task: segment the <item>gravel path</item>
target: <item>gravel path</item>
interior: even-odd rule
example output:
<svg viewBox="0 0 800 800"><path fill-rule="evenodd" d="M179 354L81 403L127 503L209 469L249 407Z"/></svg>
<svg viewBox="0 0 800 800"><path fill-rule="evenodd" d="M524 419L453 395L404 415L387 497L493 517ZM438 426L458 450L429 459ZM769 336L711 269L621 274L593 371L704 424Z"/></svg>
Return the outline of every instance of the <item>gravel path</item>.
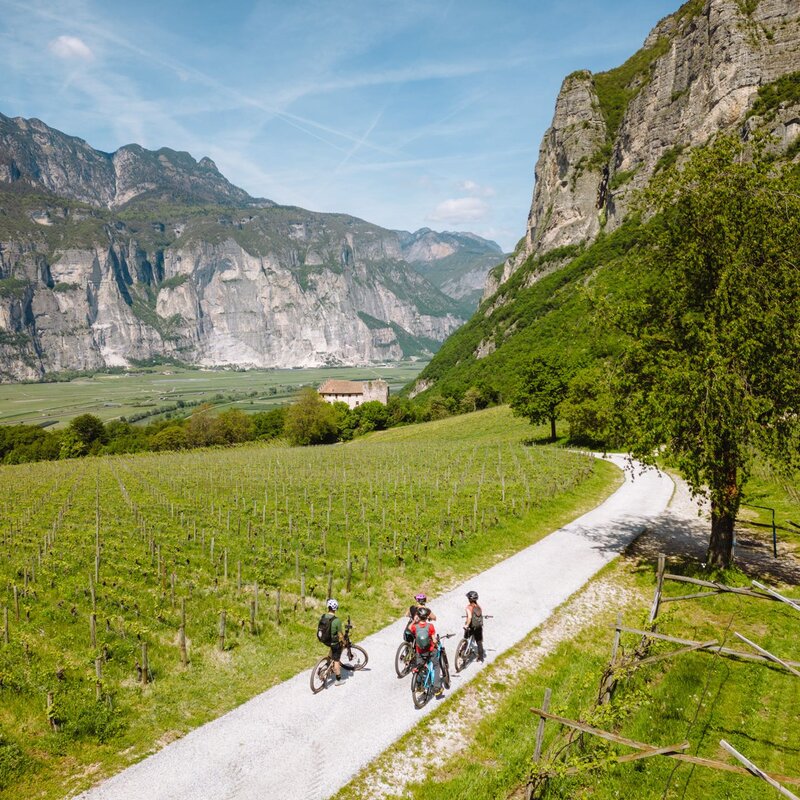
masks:
<svg viewBox="0 0 800 800"><path fill-rule="evenodd" d="M314 697L309 690L309 670L273 688L80 796L85 800L257 800L267 796L290 800L316 800L329 797L405 732L411 729L436 701L420 712L413 709L407 679L398 681L392 665L405 622L399 620L361 642L371 656L367 669ZM438 616L437 631L460 632L466 589L479 591L486 613L495 615L487 632L487 662L517 643L618 554L667 507L674 485L668 477L649 470L633 479L627 472L624 485L596 509L430 603ZM454 679L453 690L469 681L479 670L472 668ZM609 458L621 467L624 459L614 456ZM452 664L454 638L448 648Z"/></svg>

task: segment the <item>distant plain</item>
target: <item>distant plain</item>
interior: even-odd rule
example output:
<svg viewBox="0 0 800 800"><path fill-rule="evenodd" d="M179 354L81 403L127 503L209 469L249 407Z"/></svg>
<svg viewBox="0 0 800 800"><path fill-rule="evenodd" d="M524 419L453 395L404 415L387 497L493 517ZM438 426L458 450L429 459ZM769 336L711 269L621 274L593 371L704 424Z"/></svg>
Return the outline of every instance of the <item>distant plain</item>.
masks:
<svg viewBox="0 0 800 800"><path fill-rule="evenodd" d="M425 367L427 361L401 362L394 366L344 367L242 371L190 369L170 366L125 373L99 373L65 382L0 384L0 424L32 424L62 428L79 414L92 413L106 422L174 406L180 402L187 405L208 402L218 407L235 408L253 412L263 411L288 402L301 386L315 386L329 379L367 380L381 378L389 383L390 393L396 393ZM142 422L150 422L162 415L152 412Z"/></svg>

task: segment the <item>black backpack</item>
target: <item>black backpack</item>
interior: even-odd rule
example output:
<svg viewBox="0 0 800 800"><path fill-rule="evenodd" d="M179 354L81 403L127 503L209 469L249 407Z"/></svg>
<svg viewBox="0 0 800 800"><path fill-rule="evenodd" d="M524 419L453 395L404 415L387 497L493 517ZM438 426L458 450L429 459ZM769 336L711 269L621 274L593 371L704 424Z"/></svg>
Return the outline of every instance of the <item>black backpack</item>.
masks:
<svg viewBox="0 0 800 800"><path fill-rule="evenodd" d="M481 606L475 605L472 610L472 615L471 620L470 627L474 629L479 629L483 627L483 616Z"/></svg>
<svg viewBox="0 0 800 800"><path fill-rule="evenodd" d="M332 627L332 622L336 615L325 613L320 617L320 619L318 623L317 634L318 641L324 645L329 647L333 645L331 629Z"/></svg>

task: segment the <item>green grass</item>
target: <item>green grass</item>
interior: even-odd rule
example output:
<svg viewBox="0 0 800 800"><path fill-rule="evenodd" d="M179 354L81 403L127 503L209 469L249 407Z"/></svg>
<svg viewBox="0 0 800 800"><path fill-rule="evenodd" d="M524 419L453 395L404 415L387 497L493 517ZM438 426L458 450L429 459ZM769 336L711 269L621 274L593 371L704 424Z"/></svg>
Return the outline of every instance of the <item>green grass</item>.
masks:
<svg viewBox="0 0 800 800"><path fill-rule="evenodd" d="M601 501L621 478L610 464L556 448L532 448L519 444L532 430L501 408L460 418L392 431L343 446L299 449L271 446L35 464L0 468L0 585L11 614L11 643L0 647L0 797L60 797L141 758L157 744L178 736L309 666L320 653L313 634L330 575L344 614L353 615L358 639L401 615L410 596L421 587L433 595L529 544ZM99 507L101 559L97 598L97 647L89 642L90 577L94 569L96 511ZM177 640L180 598L186 599L190 668L180 667ZM143 690L137 685L135 667L144 640L156 680ZM54 691L61 732L49 731L43 705L47 691ZM103 655L103 692L113 707L94 701L94 658ZM227 612L228 636L224 653L215 646L220 611ZM249 632L250 601L258 582L258 636ZM353 557L351 592L345 592L347 549ZM300 604L298 569L306 576L307 606ZM276 622L277 589L281 590L281 625ZM20 596L20 619L15 615L13 586Z"/></svg>
<svg viewBox="0 0 800 800"><path fill-rule="evenodd" d="M605 725L628 738L659 745L690 741L690 754L730 762L717 743L723 737L768 772L800 776L800 753L796 738L796 721L800 712L800 693L794 676L777 668L702 654L689 654L644 667L620 687ZM608 625L618 608L605 608L595 624L561 645L536 669L522 675L493 714L483 717L465 751L444 764L433 778L411 786L404 795L419 800L492 800L499 797L519 797L530 773L538 719L528 709L541 706L545 688L552 689L551 712L573 719L586 719L609 656L612 633ZM606 760L604 764L578 778L555 778L545 795L548 800L584 798L603 800L615 798L764 799L777 796L773 789L754 778L683 764L657 757L626 765L608 764L608 754L632 752L624 747L605 748L590 736L583 758ZM734 649L742 648L732 635L734 629L779 654L796 659L797 614L786 606L728 595L716 599L672 604L662 616L659 631L694 640L718 639ZM653 569L623 560L601 574L612 572L620 582L636 590L636 600L624 612L624 623L639 628L653 590ZM739 586L748 584L743 575L733 572L716 577ZM545 752L556 734L557 726L549 721L545 729ZM622 646L629 652L636 643L635 637L625 635ZM493 668L477 679L490 687ZM684 593L677 584L668 584L667 594ZM656 645L651 653L673 650L673 645ZM436 714L425 724L436 725ZM424 740L424 731L413 734ZM535 641L536 631L527 642Z"/></svg>
<svg viewBox="0 0 800 800"><path fill-rule="evenodd" d="M743 503L739 513L739 522L753 521L759 523L758 530L762 537L772 537L772 530L763 526L772 526L772 514L767 508L774 509L778 543L800 544L800 475L786 476L776 474L764 460L756 460L752 473L745 486ZM765 508L753 508L760 505Z"/></svg>

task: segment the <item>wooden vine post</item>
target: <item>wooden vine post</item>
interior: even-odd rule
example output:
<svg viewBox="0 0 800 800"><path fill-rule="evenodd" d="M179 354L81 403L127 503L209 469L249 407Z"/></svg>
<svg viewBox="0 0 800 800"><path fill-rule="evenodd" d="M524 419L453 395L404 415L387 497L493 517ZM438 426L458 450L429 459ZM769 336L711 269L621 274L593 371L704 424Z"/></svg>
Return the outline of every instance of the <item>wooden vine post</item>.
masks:
<svg viewBox="0 0 800 800"><path fill-rule="evenodd" d="M181 598L181 620L179 630L179 644L181 664L185 668L188 663L188 657L185 631L186 625L186 617L185 598Z"/></svg>
<svg viewBox="0 0 800 800"><path fill-rule="evenodd" d="M218 647L222 652L225 648L226 626L226 611L224 610L220 612L218 632Z"/></svg>
<svg viewBox="0 0 800 800"><path fill-rule="evenodd" d="M150 672L148 658L148 648L146 642L142 642L141 651L141 685L143 689L149 681L149 674Z"/></svg>

